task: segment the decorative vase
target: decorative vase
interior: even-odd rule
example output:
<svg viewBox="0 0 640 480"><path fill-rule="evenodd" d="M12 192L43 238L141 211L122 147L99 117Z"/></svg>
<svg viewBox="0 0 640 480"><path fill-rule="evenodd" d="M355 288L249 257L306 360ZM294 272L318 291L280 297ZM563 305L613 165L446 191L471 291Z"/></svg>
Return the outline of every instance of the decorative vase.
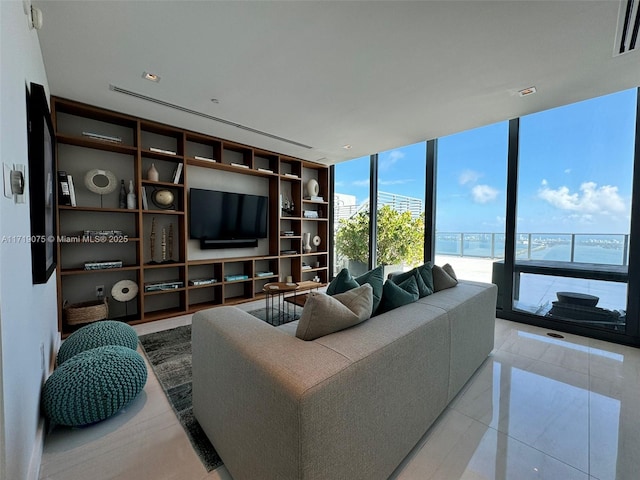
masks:
<svg viewBox="0 0 640 480"><path fill-rule="evenodd" d="M130 180L129 187L129 192L127 195L127 208L130 209L135 209L136 207L136 196L134 192L133 182L134 181Z"/></svg>
<svg viewBox="0 0 640 480"><path fill-rule="evenodd" d="M151 166L148 170L147 173L147 180L154 181L158 181L159 179L159 173L156 168L154 163L153 165L153 162Z"/></svg>
<svg viewBox="0 0 640 480"><path fill-rule="evenodd" d="M313 250L310 244L311 235L309 232L305 232L303 236L303 240L304 244L303 249L305 253L309 253Z"/></svg>
<svg viewBox="0 0 640 480"><path fill-rule="evenodd" d="M310 179L307 183L307 191L309 198L317 197L319 193L319 186L318 182L314 179Z"/></svg>
<svg viewBox="0 0 640 480"><path fill-rule="evenodd" d="M120 192L119 197L119 208L123 209L127 208L127 195L125 187L124 180L121 180Z"/></svg>

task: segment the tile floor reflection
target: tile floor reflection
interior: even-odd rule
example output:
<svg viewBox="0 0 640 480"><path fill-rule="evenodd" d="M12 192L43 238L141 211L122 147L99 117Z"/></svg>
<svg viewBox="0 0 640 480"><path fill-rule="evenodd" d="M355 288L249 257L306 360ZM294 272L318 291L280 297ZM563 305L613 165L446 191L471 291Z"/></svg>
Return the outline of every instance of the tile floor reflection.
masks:
<svg viewBox="0 0 640 480"><path fill-rule="evenodd" d="M546 336L547 330L497 319L496 329L496 349L394 474L393 479L615 479L638 479L640 473L640 350L564 333L564 340Z"/></svg>
<svg viewBox="0 0 640 480"><path fill-rule="evenodd" d="M391 477L395 480L520 479L620 479L640 479L640 349L563 333L564 340L546 336L548 330L498 319L496 323L494 351ZM56 430L46 438L40 478L53 480L94 479L232 479L224 467L207 474L192 449L152 372L142 395L122 413L104 422L84 429ZM140 334L190 323L189 316L138 326ZM246 304L243 309L253 309L256 305Z"/></svg>

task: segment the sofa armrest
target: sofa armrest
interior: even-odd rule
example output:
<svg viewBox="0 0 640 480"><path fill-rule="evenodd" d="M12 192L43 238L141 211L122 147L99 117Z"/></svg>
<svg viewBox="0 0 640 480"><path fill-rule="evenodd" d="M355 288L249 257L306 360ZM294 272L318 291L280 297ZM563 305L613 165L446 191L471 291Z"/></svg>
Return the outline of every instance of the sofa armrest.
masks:
<svg viewBox="0 0 640 480"><path fill-rule="evenodd" d="M193 318L192 335L193 365L193 401L194 415L235 478L298 478L300 465L300 424L290 420L300 416L300 403L305 392L348 366L351 362L341 355L315 342L306 342L286 334L249 314L233 307L221 307L196 313ZM296 452L297 458L291 458L291 452Z"/></svg>

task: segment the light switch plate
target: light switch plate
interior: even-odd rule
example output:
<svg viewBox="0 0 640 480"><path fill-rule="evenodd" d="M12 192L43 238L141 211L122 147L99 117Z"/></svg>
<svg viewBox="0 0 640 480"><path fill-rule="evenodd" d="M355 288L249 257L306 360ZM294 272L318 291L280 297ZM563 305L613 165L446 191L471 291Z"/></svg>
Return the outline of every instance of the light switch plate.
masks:
<svg viewBox="0 0 640 480"><path fill-rule="evenodd" d="M11 173L12 167L3 162L3 168L4 190L4 197L11 199L13 196L11 190Z"/></svg>

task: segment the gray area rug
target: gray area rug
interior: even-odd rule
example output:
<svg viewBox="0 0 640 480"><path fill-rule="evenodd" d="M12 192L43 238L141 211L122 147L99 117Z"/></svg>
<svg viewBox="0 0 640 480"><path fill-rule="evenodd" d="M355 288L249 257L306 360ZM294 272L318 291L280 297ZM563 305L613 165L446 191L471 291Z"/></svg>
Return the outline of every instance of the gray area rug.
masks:
<svg viewBox="0 0 640 480"><path fill-rule="evenodd" d="M218 454L193 415L192 402L192 362L191 339L191 324L167 330L145 335L139 337L142 348L150 363L166 395L197 454L208 472L224 464ZM267 322L267 312L265 307L248 313ZM302 309L298 307L296 316L290 315L281 319L280 324L297 319Z"/></svg>

